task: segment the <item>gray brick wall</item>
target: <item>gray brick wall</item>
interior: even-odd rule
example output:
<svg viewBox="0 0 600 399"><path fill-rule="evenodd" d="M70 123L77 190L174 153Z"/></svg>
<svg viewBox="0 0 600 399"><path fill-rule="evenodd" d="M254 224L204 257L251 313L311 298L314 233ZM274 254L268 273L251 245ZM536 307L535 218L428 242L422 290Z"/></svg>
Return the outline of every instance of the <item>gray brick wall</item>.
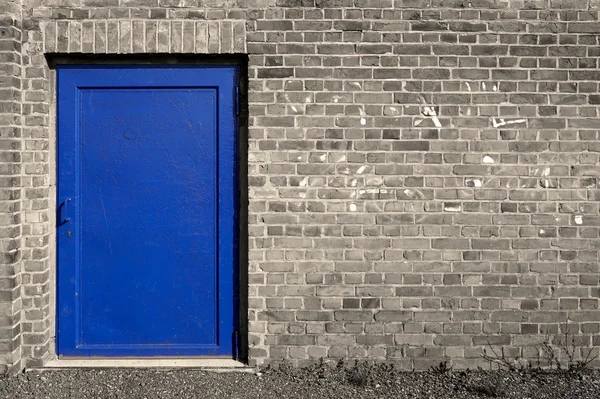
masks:
<svg viewBox="0 0 600 399"><path fill-rule="evenodd" d="M527 357L545 334L571 329L590 345L598 336L599 167L598 114L598 2L581 1L324 1L278 1L284 7L261 10L249 23L248 48L250 55L250 205L251 357L256 363L292 359L299 365L320 357L388 359L408 368L425 368L448 358L457 367L483 365L479 355L488 342Z"/></svg>
<svg viewBox="0 0 600 399"><path fill-rule="evenodd" d="M10 0L0 4L0 253L0 373L16 370L21 368L20 343L21 288L20 271L21 245L21 148L21 26L20 22L21 6L19 2Z"/></svg>
<svg viewBox="0 0 600 399"><path fill-rule="evenodd" d="M322 357L387 360L409 369L421 369L447 359L456 367L483 365L479 356L488 342L525 357L535 357L535 345L547 334L569 331L578 335L583 345L596 345L600 335L598 272L600 243L600 140L598 131L600 2L596 0L292 0L244 1L184 0L26 0L23 15L22 120L23 124L22 179L22 276L21 349L25 365L41 365L50 355L52 346L50 301L52 260L49 234L53 212L49 210L50 80L43 53L247 53L249 65L249 239L249 354L251 366L290 359L297 366Z"/></svg>

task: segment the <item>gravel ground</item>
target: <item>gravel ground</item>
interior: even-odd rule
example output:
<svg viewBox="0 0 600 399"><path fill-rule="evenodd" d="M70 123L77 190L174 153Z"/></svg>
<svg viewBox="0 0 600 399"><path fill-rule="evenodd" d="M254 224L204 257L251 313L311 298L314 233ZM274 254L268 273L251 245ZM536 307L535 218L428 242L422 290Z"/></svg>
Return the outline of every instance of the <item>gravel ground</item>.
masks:
<svg viewBox="0 0 600 399"><path fill-rule="evenodd" d="M600 371L596 370L577 373L534 373L467 371L406 373L384 366L365 366L350 368L331 368L324 366L316 366L309 369L295 369L284 367L278 370L264 370L258 373L215 373L191 370L71 370L30 372L11 377L0 377L0 397L9 399L42 398L125 398L130 399L153 398L262 398L362 398L426 398L430 399L491 398L539 399L552 398L600 399Z"/></svg>

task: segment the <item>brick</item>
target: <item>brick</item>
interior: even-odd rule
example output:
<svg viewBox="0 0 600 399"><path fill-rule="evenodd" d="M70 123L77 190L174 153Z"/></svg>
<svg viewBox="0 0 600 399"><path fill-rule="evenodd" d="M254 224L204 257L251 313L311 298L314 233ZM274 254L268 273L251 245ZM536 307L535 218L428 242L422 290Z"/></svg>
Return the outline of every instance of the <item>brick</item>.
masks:
<svg viewBox="0 0 600 399"><path fill-rule="evenodd" d="M430 145L429 141L399 141L393 143L392 149L395 151L429 151Z"/></svg>
<svg viewBox="0 0 600 399"><path fill-rule="evenodd" d="M464 32L485 32L487 29L487 25L484 23L461 22L460 22L455 23L450 23L449 29L453 31Z"/></svg>
<svg viewBox="0 0 600 399"><path fill-rule="evenodd" d="M437 249L469 249L469 241L465 239L441 238L432 240L432 248Z"/></svg>
<svg viewBox="0 0 600 399"><path fill-rule="evenodd" d="M448 30L448 26L446 23L435 21L422 21L418 22L415 22L411 23L411 30L416 31L431 31Z"/></svg>
<svg viewBox="0 0 600 399"><path fill-rule="evenodd" d="M394 337L396 345L424 346L433 346L433 335L415 334L396 334Z"/></svg>
<svg viewBox="0 0 600 399"><path fill-rule="evenodd" d="M580 22L582 23L575 22L571 22L568 26L568 32L571 33L600 33L600 28L597 23L591 22Z"/></svg>
<svg viewBox="0 0 600 399"><path fill-rule="evenodd" d="M474 286L473 289L473 295L477 297L509 297L511 292L510 291L510 287L500 286Z"/></svg>
<svg viewBox="0 0 600 399"><path fill-rule="evenodd" d="M373 314L368 311L335 311L335 320L342 321L371 321L373 318Z"/></svg>
<svg viewBox="0 0 600 399"><path fill-rule="evenodd" d="M221 39L220 35L221 31L220 27L220 23L216 21L209 21L207 25L207 44L208 52L215 54L221 52Z"/></svg>
<svg viewBox="0 0 600 399"><path fill-rule="evenodd" d="M510 240L506 239L472 239L472 245L473 249L496 250L506 250L510 249Z"/></svg>
<svg viewBox="0 0 600 399"><path fill-rule="evenodd" d="M406 286L402 287L396 287L396 296L405 297L426 297L433 296L433 290L431 287L419 286L411 287Z"/></svg>
<svg viewBox="0 0 600 399"><path fill-rule="evenodd" d="M294 74L294 68L262 68L258 70L257 78L283 78L292 77Z"/></svg>
<svg viewBox="0 0 600 399"><path fill-rule="evenodd" d="M507 55L509 46L497 45L472 45L470 47L472 55L481 56L500 56Z"/></svg>
<svg viewBox="0 0 600 399"><path fill-rule="evenodd" d="M317 45L317 53L322 54L353 54L355 51L355 46L351 44L324 44L320 45Z"/></svg>
<svg viewBox="0 0 600 399"><path fill-rule="evenodd" d="M413 313L408 311L380 311L375 314L375 320L383 322L410 321L413 317Z"/></svg>

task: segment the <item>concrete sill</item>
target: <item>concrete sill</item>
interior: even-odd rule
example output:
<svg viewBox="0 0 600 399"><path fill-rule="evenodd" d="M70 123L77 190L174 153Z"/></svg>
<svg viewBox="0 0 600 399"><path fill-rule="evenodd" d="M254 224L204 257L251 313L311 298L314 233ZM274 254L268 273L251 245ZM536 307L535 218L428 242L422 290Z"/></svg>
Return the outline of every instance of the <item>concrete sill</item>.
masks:
<svg viewBox="0 0 600 399"><path fill-rule="evenodd" d="M150 368L173 369L199 369L208 371L225 372L229 371L234 372L251 372L255 370L240 362L231 359L205 358L182 358L178 359L162 358L104 358L84 359L62 358L48 361L41 367L27 369L27 371L42 370L50 370L76 368Z"/></svg>

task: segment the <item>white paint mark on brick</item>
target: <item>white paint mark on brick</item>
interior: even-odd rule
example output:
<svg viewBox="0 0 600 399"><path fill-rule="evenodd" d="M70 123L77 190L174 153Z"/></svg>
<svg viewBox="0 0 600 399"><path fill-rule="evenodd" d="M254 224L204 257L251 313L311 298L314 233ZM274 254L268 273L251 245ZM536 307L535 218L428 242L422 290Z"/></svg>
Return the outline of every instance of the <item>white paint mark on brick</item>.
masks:
<svg viewBox="0 0 600 399"><path fill-rule="evenodd" d="M493 118L492 121L492 126L496 128L497 127L503 126L506 125L506 121L505 123L504 119L499 119L497 122L496 118Z"/></svg>
<svg viewBox="0 0 600 399"><path fill-rule="evenodd" d="M424 120L420 119L416 119L414 123L414 126L419 126L422 122Z"/></svg>
<svg viewBox="0 0 600 399"><path fill-rule="evenodd" d="M290 103L291 103L291 101L287 93L284 93L284 96L287 102ZM295 105L290 105L292 109L294 112L298 112L298 111Z"/></svg>
<svg viewBox="0 0 600 399"><path fill-rule="evenodd" d="M478 188L482 187L482 181L478 179L466 179L466 185L469 187L474 187Z"/></svg>
<svg viewBox="0 0 600 399"><path fill-rule="evenodd" d="M446 203L444 206L444 211L449 212L460 212L462 208L460 203Z"/></svg>
<svg viewBox="0 0 600 399"><path fill-rule="evenodd" d="M356 179L352 179L350 183L351 188L352 187L356 187L358 180Z"/></svg>
<svg viewBox="0 0 600 399"><path fill-rule="evenodd" d="M333 101L334 103L338 103L340 99L340 96L335 95L334 97L333 95Z"/></svg>
<svg viewBox="0 0 600 399"><path fill-rule="evenodd" d="M328 155L324 154L320 156L319 157L320 161L325 161L327 157L327 156Z"/></svg>
<svg viewBox="0 0 600 399"><path fill-rule="evenodd" d="M549 176L550 171L550 167L546 167L546 169L545 167L542 173L542 176Z"/></svg>
<svg viewBox="0 0 600 399"><path fill-rule="evenodd" d="M349 83L358 87L358 88L362 90L362 86L360 82L351 82Z"/></svg>
<svg viewBox="0 0 600 399"><path fill-rule="evenodd" d="M576 215L574 219L576 224L580 225L583 224L583 217L580 215Z"/></svg>
<svg viewBox="0 0 600 399"><path fill-rule="evenodd" d="M545 179L540 179L540 183L542 187L547 188L554 188L554 185L550 179L544 178ZM541 174L542 177L546 177L549 176L550 170L550 168L549 167L545 167Z"/></svg>
<svg viewBox="0 0 600 399"><path fill-rule="evenodd" d="M421 115L430 117L434 124L437 128L438 132L439 133L442 126L437 113L434 106L428 105L423 95L420 95L420 99L423 106L423 110L421 111Z"/></svg>
<svg viewBox="0 0 600 399"><path fill-rule="evenodd" d="M422 110L422 114L425 116L429 116L432 120L434 124L437 128L439 133L442 126L442 125L438 117L434 107L430 106L425 106L423 112Z"/></svg>
<svg viewBox="0 0 600 399"><path fill-rule="evenodd" d="M361 125L365 126L367 122L365 116L366 118L366 112L365 114L364 108L360 107L359 110L361 116L360 121Z"/></svg>
<svg viewBox="0 0 600 399"><path fill-rule="evenodd" d="M356 205L354 204L350 204L349 207L350 211L355 212L357 209Z"/></svg>
<svg viewBox="0 0 600 399"><path fill-rule="evenodd" d="M308 177L305 177L304 179L299 182L299 186L302 187L303 187L307 186L308 182Z"/></svg>
<svg viewBox="0 0 600 399"><path fill-rule="evenodd" d="M485 82L482 82L482 86L483 90L487 90L487 88Z"/></svg>
<svg viewBox="0 0 600 399"><path fill-rule="evenodd" d="M466 86L468 91L471 91L471 87L469 83L467 82L465 82Z"/></svg>
<svg viewBox="0 0 600 399"><path fill-rule="evenodd" d="M496 92L498 89L497 85L495 84L494 83L493 90L494 91Z"/></svg>
<svg viewBox="0 0 600 399"><path fill-rule="evenodd" d="M542 228L540 228L539 231L539 235L542 235L546 233L546 230Z"/></svg>
<svg viewBox="0 0 600 399"><path fill-rule="evenodd" d="M406 196L411 198L412 199L421 199L424 197L422 193L418 190L409 189L405 189L403 192Z"/></svg>
<svg viewBox="0 0 600 399"><path fill-rule="evenodd" d="M362 165L364 166L362 166L358 169L356 173L358 174L362 174L365 171L366 167L367 166Z"/></svg>
<svg viewBox="0 0 600 399"><path fill-rule="evenodd" d="M298 156L297 159L298 161L302 160L302 156Z"/></svg>
<svg viewBox="0 0 600 399"><path fill-rule="evenodd" d="M520 119L508 121L502 118L498 119L494 118L492 120L492 126L496 128L508 125L524 123L526 123L526 119Z"/></svg>
<svg viewBox="0 0 600 399"><path fill-rule="evenodd" d="M305 99L305 103L310 103L311 101L311 97L309 96L308 95Z"/></svg>
<svg viewBox="0 0 600 399"><path fill-rule="evenodd" d="M489 164L494 163L494 161L492 157L488 156L484 156L482 162L483 160L483 163Z"/></svg>

